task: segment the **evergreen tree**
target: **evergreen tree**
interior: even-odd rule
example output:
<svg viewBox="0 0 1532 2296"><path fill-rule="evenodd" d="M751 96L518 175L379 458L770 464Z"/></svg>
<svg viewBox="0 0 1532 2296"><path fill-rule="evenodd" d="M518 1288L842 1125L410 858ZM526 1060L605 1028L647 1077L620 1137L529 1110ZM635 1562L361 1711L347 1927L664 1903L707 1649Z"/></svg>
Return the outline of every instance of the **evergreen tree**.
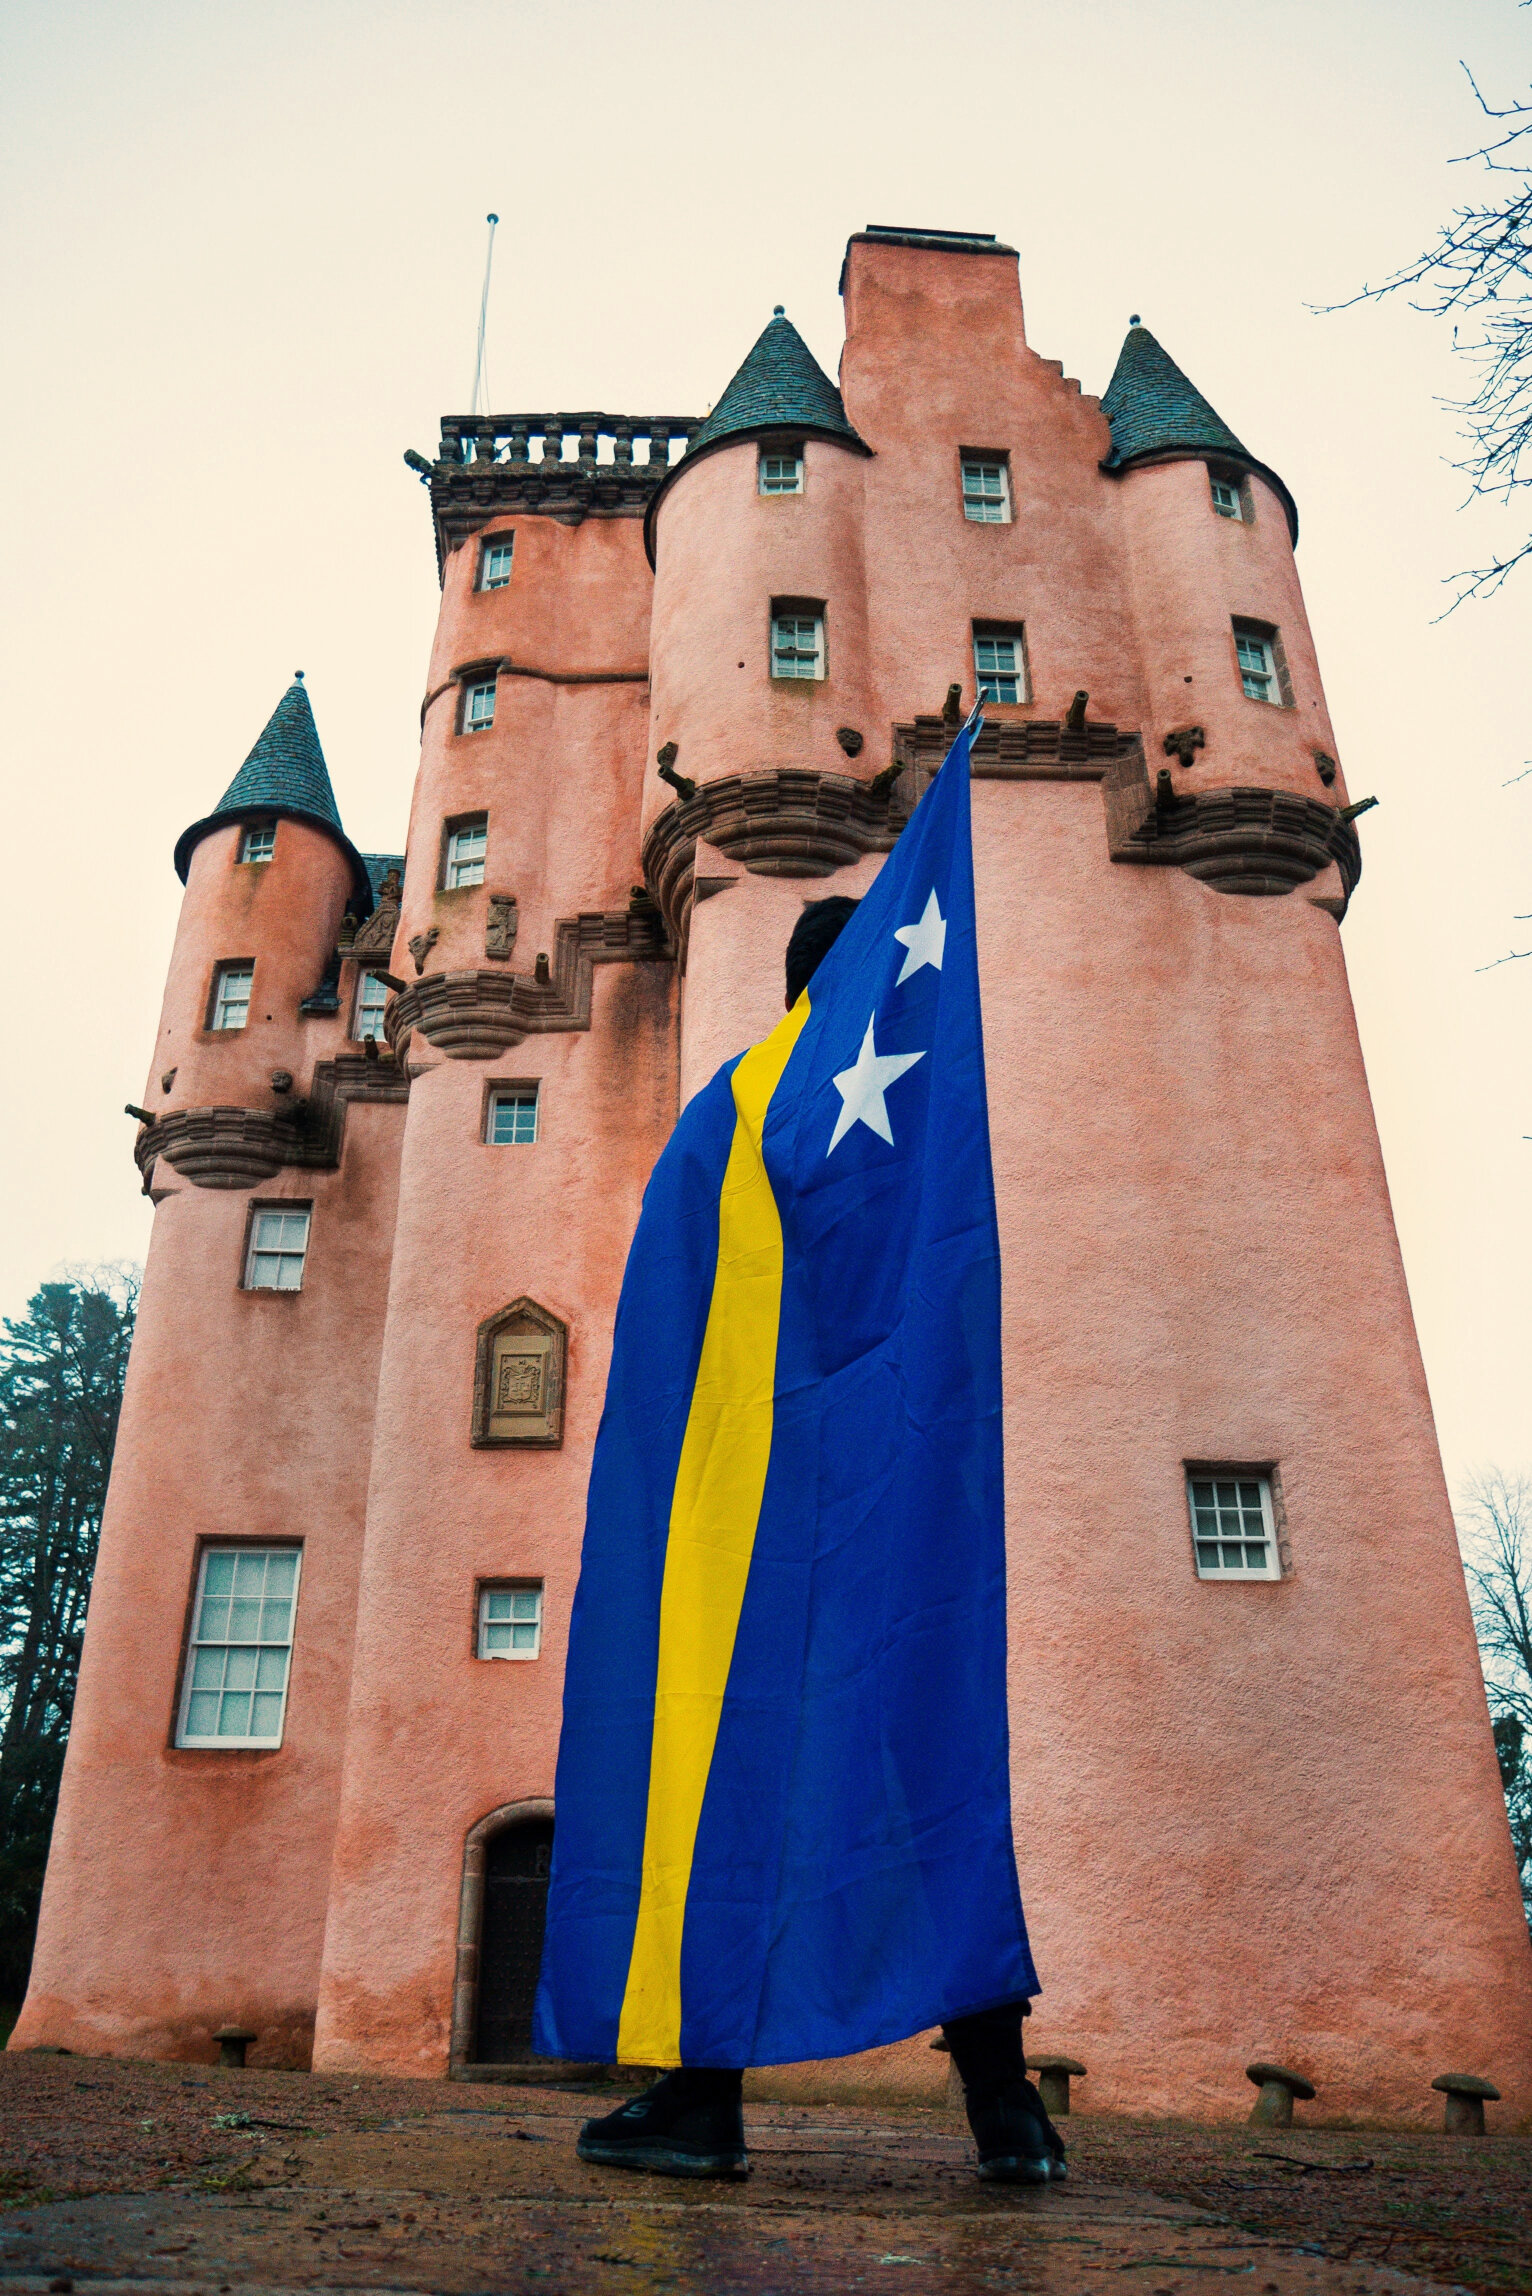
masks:
<svg viewBox="0 0 1532 2296"><path fill-rule="evenodd" d="M77 1675L85 1615L114 1446L138 1291L138 1271L112 1267L75 1272L38 1290L22 1319L5 1319L0 1344L0 1999L18 2001L25 1986Z"/></svg>

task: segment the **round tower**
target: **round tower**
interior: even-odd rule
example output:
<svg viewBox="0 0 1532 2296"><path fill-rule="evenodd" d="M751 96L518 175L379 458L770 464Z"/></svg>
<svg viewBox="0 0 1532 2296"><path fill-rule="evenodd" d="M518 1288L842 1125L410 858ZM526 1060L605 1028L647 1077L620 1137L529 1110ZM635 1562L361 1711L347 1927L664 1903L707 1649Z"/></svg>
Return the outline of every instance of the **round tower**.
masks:
<svg viewBox="0 0 1532 2296"><path fill-rule="evenodd" d="M790 768L868 777L886 762L871 743L862 485L869 450L846 417L838 391L780 307L649 507L645 533L655 574L651 645L651 755L667 754L684 780L705 783L743 773ZM645 825L670 802L673 793L651 778L645 794Z"/></svg>
<svg viewBox="0 0 1532 2296"><path fill-rule="evenodd" d="M1126 566L1141 636L1147 710L1144 730L1151 776L1170 758L1177 789L1187 795L1234 784L1286 790L1331 807L1344 804L1336 748L1293 554L1299 526L1296 505L1282 478L1252 455L1135 316L1101 406L1113 433L1103 470L1117 477Z"/></svg>
<svg viewBox="0 0 1532 2296"><path fill-rule="evenodd" d="M184 831L175 848L175 867L185 887L145 1102L154 1116L220 1104L272 1111L296 1084L300 1090L315 1047L308 1012L335 1012L335 954L342 916L366 917L374 902L366 865L342 829L302 674L288 688L216 809Z"/></svg>
<svg viewBox="0 0 1532 2296"><path fill-rule="evenodd" d="M305 688L294 681L217 807L180 838L175 864L186 887L136 1153L156 1207L113 1464L31 1978L16 2044L212 2061L218 2028L235 2024L257 2035L253 2062L299 2066L308 2060L325 1915L406 1083L392 1063L348 1044L336 953L341 916L372 907L367 870L342 830Z"/></svg>

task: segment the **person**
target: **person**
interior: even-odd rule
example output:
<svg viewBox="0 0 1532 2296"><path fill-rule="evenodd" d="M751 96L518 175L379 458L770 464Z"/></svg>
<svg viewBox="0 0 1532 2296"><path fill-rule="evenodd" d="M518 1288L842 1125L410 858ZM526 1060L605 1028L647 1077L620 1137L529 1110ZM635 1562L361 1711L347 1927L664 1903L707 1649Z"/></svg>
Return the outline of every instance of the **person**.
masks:
<svg viewBox="0 0 1532 2296"><path fill-rule="evenodd" d="M576 2144L580 2158L593 2164L681 2177L742 2178L750 2171L742 2111L743 2066L687 2066L669 2072L609 2114L585 2121ZM941 2028L962 2084L967 2117L978 2152L978 2176L985 2181L1039 2185L1064 2179L1067 2173L1066 2150L1036 2088L1026 2077L1022 2033L1030 2003L1019 1997L945 2023ZM786 1006L791 1011L859 904L851 898L836 896L807 903L787 945L785 963Z"/></svg>

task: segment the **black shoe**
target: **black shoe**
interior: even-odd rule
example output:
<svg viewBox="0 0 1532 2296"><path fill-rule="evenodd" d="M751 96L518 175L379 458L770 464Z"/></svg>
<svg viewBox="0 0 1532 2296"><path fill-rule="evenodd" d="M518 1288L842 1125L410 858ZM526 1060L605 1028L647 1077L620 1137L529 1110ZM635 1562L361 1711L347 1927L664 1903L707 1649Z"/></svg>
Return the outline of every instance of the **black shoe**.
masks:
<svg viewBox="0 0 1532 2296"><path fill-rule="evenodd" d="M980 2180L1041 2185L1067 2178L1064 2148L1033 2085L1023 2079L980 2098L965 2097L967 2114L980 2156L978 2172Z"/></svg>
<svg viewBox="0 0 1532 2296"><path fill-rule="evenodd" d="M741 2179L749 2174L741 2111L741 2074L706 2068L673 2071L607 2116L584 2123L576 2147L581 2160L674 2176Z"/></svg>

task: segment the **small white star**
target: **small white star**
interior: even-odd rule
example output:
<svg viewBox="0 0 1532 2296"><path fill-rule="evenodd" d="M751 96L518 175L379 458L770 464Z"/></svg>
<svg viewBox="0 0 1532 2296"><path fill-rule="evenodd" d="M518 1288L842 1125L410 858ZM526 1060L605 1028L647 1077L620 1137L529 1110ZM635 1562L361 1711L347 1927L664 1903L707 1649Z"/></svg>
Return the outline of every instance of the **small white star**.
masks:
<svg viewBox="0 0 1532 2296"><path fill-rule="evenodd" d="M926 1055L922 1051L907 1055L880 1056L875 1052L875 1013L870 1019L855 1065L833 1076L843 1103L826 1155L830 1154L855 1123L862 1122L889 1144L894 1144L884 1097L887 1088Z"/></svg>
<svg viewBox="0 0 1532 2296"><path fill-rule="evenodd" d="M905 946L907 953L895 985L901 985L907 978L927 964L938 970L942 969L947 923L941 916L934 887L919 922L894 929L894 937Z"/></svg>

